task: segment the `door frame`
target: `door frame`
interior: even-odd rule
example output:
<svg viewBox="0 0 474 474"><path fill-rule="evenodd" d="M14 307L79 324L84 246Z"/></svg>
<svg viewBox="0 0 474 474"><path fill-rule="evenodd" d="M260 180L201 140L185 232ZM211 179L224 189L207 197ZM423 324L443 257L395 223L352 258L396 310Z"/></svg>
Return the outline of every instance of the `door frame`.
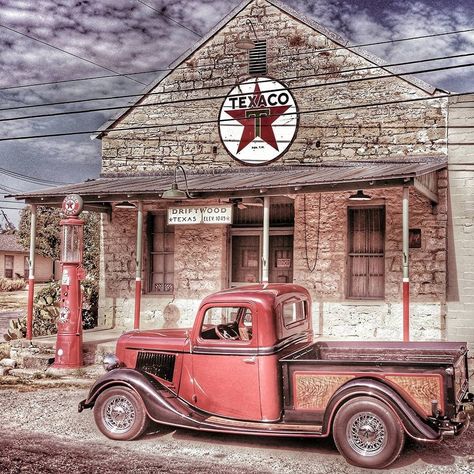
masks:
<svg viewBox="0 0 474 474"><path fill-rule="evenodd" d="M260 255L258 271L259 277L261 273L262 247L263 237L263 227L238 227L234 228L231 228L229 238L228 258L227 287L236 287L249 284L245 282L232 282L232 249L233 248L232 241L233 236L257 236L259 239L259 253ZM282 236L289 235L293 236L293 260L294 258L294 250L295 246L294 231L294 226L288 226L284 227L270 227L269 236Z"/></svg>

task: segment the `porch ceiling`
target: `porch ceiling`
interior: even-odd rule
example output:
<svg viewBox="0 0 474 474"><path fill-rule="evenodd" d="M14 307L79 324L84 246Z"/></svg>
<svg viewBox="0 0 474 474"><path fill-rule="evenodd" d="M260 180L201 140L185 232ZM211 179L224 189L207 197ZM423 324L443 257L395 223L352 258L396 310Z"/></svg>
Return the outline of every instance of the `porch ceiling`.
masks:
<svg viewBox="0 0 474 474"><path fill-rule="evenodd" d="M191 170L186 172L189 191L195 198L234 197L291 194L314 192L333 192L337 191L414 185L417 178L447 167L447 156L432 156L416 157L412 156L399 160L328 162L315 165L277 166ZM80 183L13 195L17 199L33 204L58 205L66 195L73 193L81 195L85 203L90 208L124 200L152 200L159 199L164 191L170 188L173 181L174 171L163 171L131 176L106 176ZM178 183L180 190L185 188L183 174L178 173Z"/></svg>

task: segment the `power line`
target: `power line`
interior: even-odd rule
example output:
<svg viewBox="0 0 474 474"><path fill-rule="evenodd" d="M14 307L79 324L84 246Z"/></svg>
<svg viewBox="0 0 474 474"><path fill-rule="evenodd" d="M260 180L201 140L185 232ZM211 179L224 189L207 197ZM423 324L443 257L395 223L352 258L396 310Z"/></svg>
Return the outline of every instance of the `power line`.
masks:
<svg viewBox="0 0 474 474"><path fill-rule="evenodd" d="M234 87L235 84L224 85L209 87L210 86L190 89L182 89L178 91L164 92L150 92L146 94L131 94L101 97L87 98L28 105L0 108L0 112L7 111L28 109L29 108L43 107L81 103L107 100L124 99L147 96L159 96L178 92L180 93ZM338 71L338 74L351 73L376 69L384 69L408 65L437 61L452 59L457 59L474 55L474 52L445 56L387 64L383 66L369 66L357 68L345 69ZM332 75L335 72L323 72L314 74L285 77L285 81L296 79L302 79ZM426 71L416 71L404 73L399 73L388 71L394 76L416 74L426 72L434 72L430 69ZM444 66L442 70L445 68L453 68L466 67L473 64L469 63L465 65ZM275 81L274 79L259 80L259 84ZM375 76L374 79L381 77L388 77L386 76ZM195 99L187 99L191 101Z"/></svg>
<svg viewBox="0 0 474 474"><path fill-rule="evenodd" d="M237 94L216 95L212 96L171 100L154 103L128 104L117 106L103 107L70 111L62 111L16 117L2 118L0 122L6 122L30 119L42 118L58 116L74 115L86 113L90 113L127 109L127 111L147 107L169 105L175 105L183 103L204 101L234 97L243 97L248 95L248 93L239 93ZM292 86L269 89L264 92L275 92L289 90L298 90L338 85L382 79L390 79L394 77L398 77L429 72L441 71L466 67L472 67L474 63L469 63L460 65L447 66L422 70L379 76L374 76L351 79L307 85ZM430 99L435 99L441 96L434 96Z"/></svg>
<svg viewBox="0 0 474 474"><path fill-rule="evenodd" d="M96 66L113 73L118 74L118 72L110 68L93 61L80 56L76 54L63 49L53 45L45 41L32 36L14 29L3 24L0 24L0 28L1 27L15 33L40 43L54 49ZM123 76L130 80L143 85L147 85L139 80L127 76Z"/></svg>
<svg viewBox="0 0 474 474"><path fill-rule="evenodd" d="M302 111L280 114L279 116L311 114L325 112L334 112L338 111L392 105L430 100L437 100L445 98L449 98L460 97L474 94L474 92L467 92L463 93L445 94L432 97L422 97L415 98L381 102L360 104ZM235 119L228 119L216 120L211 120L192 122L185 122L154 125L116 128L110 131L111 132L145 130L166 128L169 127L188 126L212 124L232 121ZM0 138L0 141L24 140L28 139L47 138L68 136L81 135L90 135L107 132L103 130L90 130L88 131L64 132L60 133L37 135L29 135L13 137L8 137Z"/></svg>
<svg viewBox="0 0 474 474"><path fill-rule="evenodd" d="M147 74L157 72L161 72L174 71L184 69L194 69L215 68L215 64L201 64L193 66L189 65L181 66L174 68L163 68L144 71L125 73L118 73L111 75L93 76L89 77L55 81L25 84L17 86L12 86L0 88L0 91L5 90L10 90L20 88L32 87L82 81L95 80L118 77L124 77L134 75ZM307 54L312 54L346 49L380 45L406 41L410 41L427 38L473 32L474 28L471 29L457 30L427 35L423 35L376 42L360 44L356 44L324 49L307 51L300 51L284 54L278 54L277 58L290 57ZM232 65L240 65L247 64L247 60L239 63L232 61ZM221 66L227 64L226 62L220 62ZM386 66L377 66L380 67L388 67Z"/></svg>
<svg viewBox="0 0 474 474"><path fill-rule="evenodd" d="M201 38L203 37L201 34L195 31L162 12L146 3L141 0L136 0L140 3L154 11L176 24L183 28L184 28L194 34Z"/></svg>
<svg viewBox="0 0 474 474"><path fill-rule="evenodd" d="M44 185L46 186L50 185L65 184L71 184L64 182L47 180L29 176L21 173L11 171L4 168L0 168L0 173L14 178L20 180L40 185Z"/></svg>

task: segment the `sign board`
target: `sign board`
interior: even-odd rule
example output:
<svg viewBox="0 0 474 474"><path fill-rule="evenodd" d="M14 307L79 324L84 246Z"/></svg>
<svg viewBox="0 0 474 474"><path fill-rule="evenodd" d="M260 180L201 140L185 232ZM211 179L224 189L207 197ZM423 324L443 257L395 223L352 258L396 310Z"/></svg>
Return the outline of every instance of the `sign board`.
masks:
<svg viewBox="0 0 474 474"><path fill-rule="evenodd" d="M176 207L172 207L168 208L168 217L167 222L169 225L200 224L232 224L232 205L214 205L212 206L198 206Z"/></svg>
<svg viewBox="0 0 474 474"><path fill-rule="evenodd" d="M277 268L291 268L291 259L287 258L278 258L277 261Z"/></svg>
<svg viewBox="0 0 474 474"><path fill-rule="evenodd" d="M290 146L295 136L298 123L297 105L291 93L287 87L278 81L265 77L257 77L245 81L233 88L224 101L219 116L219 130L222 141L228 153L235 159L245 164L258 165L264 165L278 158L285 153Z"/></svg>

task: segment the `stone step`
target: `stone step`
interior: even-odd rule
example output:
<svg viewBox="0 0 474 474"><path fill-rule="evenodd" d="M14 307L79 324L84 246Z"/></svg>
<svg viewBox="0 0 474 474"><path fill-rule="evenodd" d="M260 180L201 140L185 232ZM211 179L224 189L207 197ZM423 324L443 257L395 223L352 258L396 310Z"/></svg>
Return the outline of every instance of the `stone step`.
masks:
<svg viewBox="0 0 474 474"><path fill-rule="evenodd" d="M28 369L33 369L46 370L54 361L54 353L47 354L37 353L39 354L25 355L23 358L23 368Z"/></svg>

